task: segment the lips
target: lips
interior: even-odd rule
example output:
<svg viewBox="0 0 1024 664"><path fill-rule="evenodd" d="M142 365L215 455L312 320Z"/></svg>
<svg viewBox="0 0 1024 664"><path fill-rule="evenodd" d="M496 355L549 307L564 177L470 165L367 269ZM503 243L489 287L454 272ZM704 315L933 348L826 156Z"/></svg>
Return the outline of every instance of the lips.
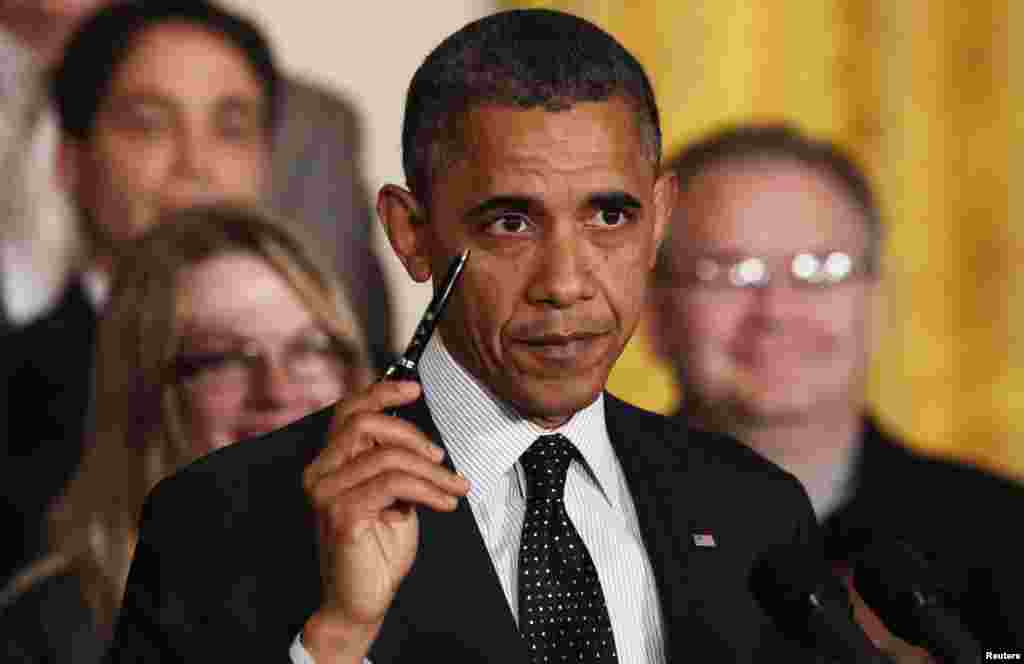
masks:
<svg viewBox="0 0 1024 664"><path fill-rule="evenodd" d="M553 364L561 368L579 368L589 366L600 359L603 348L602 341L608 337L608 332L577 332L568 334L550 334L534 335L513 339L514 343L525 350L534 360L544 364Z"/></svg>
<svg viewBox="0 0 1024 664"><path fill-rule="evenodd" d="M607 333L601 332L579 332L570 334L557 334L535 335L516 339L517 342L533 346L566 345L574 342L587 340L602 336Z"/></svg>
<svg viewBox="0 0 1024 664"><path fill-rule="evenodd" d="M818 335L801 335L797 336L778 337L770 340L757 340L736 345L733 349L733 355L742 362L751 366L773 367L783 365L799 365L816 361L834 352L836 348L835 340Z"/></svg>
<svg viewBox="0 0 1024 664"><path fill-rule="evenodd" d="M278 429L282 428L295 421L302 416L290 416L287 417L257 422L250 422L238 429L237 434L239 440L257 437Z"/></svg>

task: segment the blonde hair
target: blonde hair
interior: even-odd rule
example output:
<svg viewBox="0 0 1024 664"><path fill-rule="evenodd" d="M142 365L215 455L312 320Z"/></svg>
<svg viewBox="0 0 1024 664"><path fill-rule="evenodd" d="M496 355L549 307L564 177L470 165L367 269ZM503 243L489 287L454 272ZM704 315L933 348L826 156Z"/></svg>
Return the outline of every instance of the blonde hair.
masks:
<svg viewBox="0 0 1024 664"><path fill-rule="evenodd" d="M41 579L62 572L77 574L86 603L93 610L98 628L109 635L123 591L135 543L137 524L145 497L155 484L193 460L194 454L187 438L184 417L185 396L178 381L171 379L171 366L181 344L182 303L179 294L179 274L201 262L226 254L244 252L258 256L282 276L333 339L346 366L345 387L358 390L373 380L366 342L343 290L302 231L257 209L232 205L192 207L168 214L119 261L110 301L100 321L97 340L93 414L86 450L78 471L47 517L52 552L17 576L6 592L13 598Z"/></svg>

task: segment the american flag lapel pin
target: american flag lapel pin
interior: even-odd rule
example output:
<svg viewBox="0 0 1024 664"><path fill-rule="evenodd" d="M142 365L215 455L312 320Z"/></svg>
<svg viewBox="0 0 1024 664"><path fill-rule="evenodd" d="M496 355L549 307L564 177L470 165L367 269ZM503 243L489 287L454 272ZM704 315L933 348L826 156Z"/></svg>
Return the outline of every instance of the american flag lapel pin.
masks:
<svg viewBox="0 0 1024 664"><path fill-rule="evenodd" d="M692 533L693 542L696 547L703 548L716 548L717 544L714 536L712 532L705 530L701 531L696 531Z"/></svg>

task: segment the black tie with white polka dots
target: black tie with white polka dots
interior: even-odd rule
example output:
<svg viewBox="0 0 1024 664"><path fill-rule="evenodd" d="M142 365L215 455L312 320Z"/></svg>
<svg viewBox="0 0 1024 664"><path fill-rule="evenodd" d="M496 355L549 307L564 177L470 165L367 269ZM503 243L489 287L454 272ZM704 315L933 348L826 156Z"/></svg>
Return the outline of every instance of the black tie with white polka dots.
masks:
<svg viewBox="0 0 1024 664"><path fill-rule="evenodd" d="M532 663L587 662L617 662L617 656L609 616L595 567L591 557L566 511L563 496L568 467L578 453L572 443L562 435L547 435L539 438L520 458L528 480L527 506L520 547L519 566L519 627L527 643Z"/></svg>

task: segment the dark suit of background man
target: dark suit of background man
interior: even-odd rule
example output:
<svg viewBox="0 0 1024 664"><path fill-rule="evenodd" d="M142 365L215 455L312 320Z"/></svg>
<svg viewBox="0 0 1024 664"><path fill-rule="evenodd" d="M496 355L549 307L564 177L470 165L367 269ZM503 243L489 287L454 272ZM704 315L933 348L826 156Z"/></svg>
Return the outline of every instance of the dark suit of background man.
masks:
<svg viewBox="0 0 1024 664"><path fill-rule="evenodd" d="M686 147L668 163L679 179L680 198L656 271L659 286L653 289L652 324L662 354L675 368L684 393L681 415L693 425L732 434L801 479L825 528L827 553L842 567L870 533L903 538L934 562L940 579L947 583L951 601L985 649L1018 651L1024 644L1024 591L1020 537L1007 537L1016 515L1024 513L1024 488L966 465L925 456L881 429L865 403L874 297L879 286L883 230L874 193L861 169L835 145L811 138L788 126L743 126L724 129Z"/></svg>
<svg viewBox="0 0 1024 664"><path fill-rule="evenodd" d="M421 383L387 382L270 435L215 453L157 487L147 504L113 649L114 662L313 660L317 662L531 661L518 615L531 598L518 581L521 530L526 522L522 455L541 434L561 433L578 451L566 480L565 507L596 567L619 662L712 661L803 661L808 655L782 637L748 591L747 578L761 557L812 545L816 528L810 506L797 480L729 438L701 433L627 404L604 392L607 375L635 328L675 192L675 178L659 171L660 129L652 89L639 63L611 37L580 18L548 10L502 12L467 25L435 48L416 73L408 92L402 139L408 189L390 185L381 190L377 206L393 248L415 281L441 278L451 258L467 247L473 253L421 364Z"/></svg>

